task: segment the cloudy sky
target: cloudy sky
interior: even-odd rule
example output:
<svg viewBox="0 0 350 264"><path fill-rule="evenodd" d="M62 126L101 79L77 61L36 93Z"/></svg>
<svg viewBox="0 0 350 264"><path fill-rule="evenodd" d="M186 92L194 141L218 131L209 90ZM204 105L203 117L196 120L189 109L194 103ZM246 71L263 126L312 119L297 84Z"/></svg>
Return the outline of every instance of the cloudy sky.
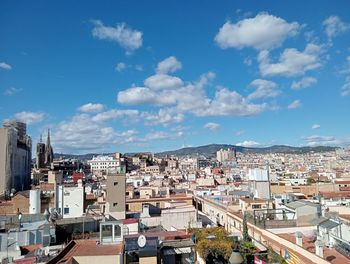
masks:
<svg viewBox="0 0 350 264"><path fill-rule="evenodd" d="M285 144L297 146L333 145L350 146L350 1L309 1L305 2L288 1L268 3L264 1L220 1L220 5L215 1L60 1L54 3L45 1L0 1L0 120L14 118L27 122L34 144L50 127L55 151L64 153L158 151L214 143L226 143L244 146L266 146L276 144Z"/></svg>

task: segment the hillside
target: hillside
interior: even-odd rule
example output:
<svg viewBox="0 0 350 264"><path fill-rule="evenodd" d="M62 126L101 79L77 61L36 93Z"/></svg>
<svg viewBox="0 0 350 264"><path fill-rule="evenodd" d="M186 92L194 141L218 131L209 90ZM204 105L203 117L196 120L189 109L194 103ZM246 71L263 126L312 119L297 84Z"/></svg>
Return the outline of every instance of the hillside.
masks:
<svg viewBox="0 0 350 264"><path fill-rule="evenodd" d="M319 152L332 151L336 149L336 147L321 146L313 147L296 147L281 145L276 145L268 147L260 148L250 148L238 146L227 144L212 144L203 146L182 148L177 150L155 153L155 156L160 157L173 155L178 156L190 156L203 155L207 157L214 156L217 151L221 149L234 148L237 152L248 153L307 153L312 151L315 152ZM63 157L72 159L89 160L94 156L100 155L97 153L90 153L78 155L72 154L68 154L54 153L55 158L59 157ZM125 156L133 156L134 153L126 153ZM104 155L109 155L112 153L104 153Z"/></svg>
<svg viewBox="0 0 350 264"><path fill-rule="evenodd" d="M156 154L156 156L174 155L178 156L195 155L203 155L209 157L214 156L217 151L221 149L234 148L237 152L248 153L298 153L319 152L332 151L336 149L336 147L321 146L313 147L296 147L281 145L276 145L268 147L260 148L250 148L232 145L226 144L211 144L209 145L183 148L178 150L161 152Z"/></svg>

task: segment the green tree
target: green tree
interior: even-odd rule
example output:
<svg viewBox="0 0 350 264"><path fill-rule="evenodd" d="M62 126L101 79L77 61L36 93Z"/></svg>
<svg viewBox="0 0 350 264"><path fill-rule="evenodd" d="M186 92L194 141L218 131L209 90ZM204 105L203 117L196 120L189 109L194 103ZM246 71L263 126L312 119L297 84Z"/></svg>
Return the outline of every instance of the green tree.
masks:
<svg viewBox="0 0 350 264"><path fill-rule="evenodd" d="M251 240L249 236L247 222L247 217L248 217L247 213L244 213L243 220L243 231L242 233L243 237L243 241L251 241Z"/></svg>
<svg viewBox="0 0 350 264"><path fill-rule="evenodd" d="M216 261L227 262L231 254L234 247L234 242L230 239L229 234L223 227L212 227L214 228L190 229L188 230L195 235L196 246L196 250L203 259L204 259L209 263L213 263L215 259ZM207 239L211 237L216 237L213 239Z"/></svg>

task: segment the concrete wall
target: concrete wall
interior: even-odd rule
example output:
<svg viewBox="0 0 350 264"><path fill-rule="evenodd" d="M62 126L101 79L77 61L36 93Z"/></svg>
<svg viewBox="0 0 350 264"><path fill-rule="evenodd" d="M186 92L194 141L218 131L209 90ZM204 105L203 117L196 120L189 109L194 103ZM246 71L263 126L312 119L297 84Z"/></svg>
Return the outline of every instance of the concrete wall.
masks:
<svg viewBox="0 0 350 264"><path fill-rule="evenodd" d="M169 231L173 228L180 229L185 229L189 227L197 227L197 221L196 212L194 208L193 209L181 211L180 209L168 210L166 210L162 211L161 218L161 224L165 229Z"/></svg>
<svg viewBox="0 0 350 264"><path fill-rule="evenodd" d="M140 257L139 260L139 264L157 264L157 256L154 256L150 257Z"/></svg>
<svg viewBox="0 0 350 264"><path fill-rule="evenodd" d="M6 190L10 191L13 187L16 191L25 190L29 187L30 183L31 161L31 141L29 137L20 142L18 140L17 131L12 128L0 128L0 195L4 195Z"/></svg>
<svg viewBox="0 0 350 264"><path fill-rule="evenodd" d="M175 201L179 201L184 202L189 205L192 205L192 198L190 197L184 197L184 199L176 199L166 198L162 197L162 198L141 199L131 199L126 201L126 203L128 206L128 210L132 212L141 212L142 210L142 204L150 204L154 206L155 207L162 208L160 209L166 208L166 204L168 204L168 202L173 200Z"/></svg>
<svg viewBox="0 0 350 264"><path fill-rule="evenodd" d="M296 209L296 217L295 217L298 226L301 226L310 224L319 217L318 215L317 208L312 206L303 206Z"/></svg>
<svg viewBox="0 0 350 264"><path fill-rule="evenodd" d="M71 187L57 186L56 193L57 201L56 205L58 210L63 217L64 218L79 217L83 215L84 211L84 187L80 186L76 187ZM65 208L69 208L67 209L65 211Z"/></svg>
<svg viewBox="0 0 350 264"><path fill-rule="evenodd" d="M140 224L142 228L144 226L149 227L155 227L161 225L161 217L144 217L140 219Z"/></svg>
<svg viewBox="0 0 350 264"><path fill-rule="evenodd" d="M3 204L0 207L0 215L15 215L19 212L21 212L23 214L28 214L29 212L29 198L23 196L19 194L18 194L14 197L13 197L11 201Z"/></svg>
<svg viewBox="0 0 350 264"><path fill-rule="evenodd" d="M125 195L126 185L126 181L125 174L114 174L112 175L107 175L107 190L106 203L107 201L108 205L106 208L108 213L115 214L113 215L119 218L117 219L125 219L126 201Z"/></svg>
<svg viewBox="0 0 350 264"><path fill-rule="evenodd" d="M268 199L270 198L269 186L269 182L267 181L250 181L249 180L248 185L249 192L253 194L255 198Z"/></svg>

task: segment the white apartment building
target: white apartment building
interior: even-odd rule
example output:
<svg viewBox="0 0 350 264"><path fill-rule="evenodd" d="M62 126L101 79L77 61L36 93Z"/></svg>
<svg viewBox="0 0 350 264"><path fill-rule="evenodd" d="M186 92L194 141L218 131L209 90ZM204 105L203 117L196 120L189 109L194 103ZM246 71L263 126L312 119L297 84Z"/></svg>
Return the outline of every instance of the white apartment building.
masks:
<svg viewBox="0 0 350 264"><path fill-rule="evenodd" d="M90 165L91 169L92 172L96 171L100 171L115 170L119 167L120 167L120 159L116 159L115 157L109 156L100 155L95 157L93 157L92 160L89 160L88 163Z"/></svg>
<svg viewBox="0 0 350 264"><path fill-rule="evenodd" d="M56 190L56 209L59 214L64 218L80 217L83 215L84 211L84 188L81 183L76 187L66 187L62 185L57 185Z"/></svg>
<svg viewBox="0 0 350 264"><path fill-rule="evenodd" d="M192 158L188 157L181 160L180 159L179 165L180 169L184 171L196 171L198 168L198 159L196 158Z"/></svg>
<svg viewBox="0 0 350 264"><path fill-rule="evenodd" d="M235 150L228 148L230 149L225 150L223 149L219 149L221 150L217 151L216 155L217 159L220 163L225 162L223 161L234 160L235 158Z"/></svg>

